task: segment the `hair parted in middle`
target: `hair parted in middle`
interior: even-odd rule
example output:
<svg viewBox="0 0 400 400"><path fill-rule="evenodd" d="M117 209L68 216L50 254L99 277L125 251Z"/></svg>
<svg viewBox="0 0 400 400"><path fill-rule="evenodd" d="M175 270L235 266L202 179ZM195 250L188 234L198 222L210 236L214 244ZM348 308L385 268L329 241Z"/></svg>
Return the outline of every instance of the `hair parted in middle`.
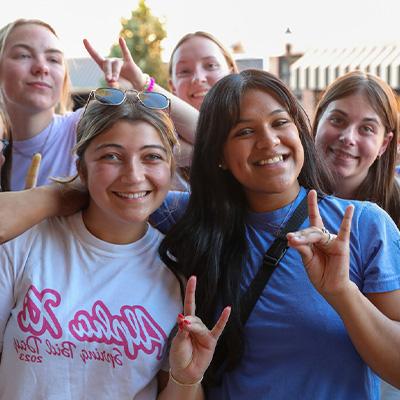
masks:
<svg viewBox="0 0 400 400"><path fill-rule="evenodd" d="M84 113L80 119L77 126L77 143L74 148L77 155L80 166L84 166L84 154L91 141L96 137L108 130L116 123L121 120L130 122L139 121L143 121L148 123L154 127L158 132L162 142L166 147L168 159L171 163L171 176L174 172L175 168L174 155L174 149L178 144L178 140L172 120L165 111L147 108L138 101L136 94L126 93L126 97L123 103L118 105L109 105L103 104L95 100L90 101Z"/></svg>
<svg viewBox="0 0 400 400"><path fill-rule="evenodd" d="M240 282L242 270L246 262L248 251L245 232L245 216L248 208L243 188L230 171L219 168L223 155L224 145L232 128L239 122L241 111L241 101L244 95L252 90L264 91L275 98L287 111L297 128L304 151L304 164L298 178L299 183L306 188L331 193L332 179L323 161L319 157L315 149L309 121L307 115L294 95L281 80L267 72L259 70L245 70L238 74L231 74L223 78L213 86L206 96L200 110L190 176L191 194L187 208L182 218L167 234L160 248L160 254L165 263L187 277L195 274L198 278L196 293L197 314L209 327L213 326L217 313L216 305L232 305L232 312L227 326L219 342L215 356L205 378L205 385L213 385L222 364L228 370L232 369L240 362L244 346L243 328L240 318Z"/></svg>
<svg viewBox="0 0 400 400"><path fill-rule="evenodd" d="M229 68L230 68L233 73L239 72L238 68L234 59L232 55L226 47L215 37L211 34L207 32L201 31L197 31L195 32L186 34L180 39L174 48L171 54L169 64L169 76L172 77L173 67L173 60L175 53L181 45L190 39L196 37L201 37L209 40L216 44L219 48L225 59Z"/></svg>
<svg viewBox="0 0 400 400"><path fill-rule="evenodd" d="M318 125L325 111L331 102L341 99L354 94L358 94L362 95L376 112L385 128L385 136L392 131L393 136L386 150L370 167L367 175L357 191L356 200L368 200L376 203L388 212L399 228L400 226L400 186L396 180L395 175L395 169L397 154L397 145L399 138L399 110L395 94L389 85L377 76L360 71L352 71L338 78L326 89L317 105L313 125L313 136L317 134Z"/></svg>

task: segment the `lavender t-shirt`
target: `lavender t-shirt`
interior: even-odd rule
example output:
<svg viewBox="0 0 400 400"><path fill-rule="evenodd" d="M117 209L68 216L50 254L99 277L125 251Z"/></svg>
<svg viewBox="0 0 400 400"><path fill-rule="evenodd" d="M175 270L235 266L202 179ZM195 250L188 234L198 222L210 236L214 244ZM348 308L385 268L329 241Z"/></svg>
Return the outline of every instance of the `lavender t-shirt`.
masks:
<svg viewBox="0 0 400 400"><path fill-rule="evenodd" d="M24 189L25 185L25 178L31 163L33 154L40 152L42 157L37 183L37 187L43 185L50 183L49 177L53 177L70 176L76 174L75 157L72 153L72 149L76 143L76 126L82 111L80 110L62 115L54 115L52 122L41 132L32 138L20 141L13 141L13 146L11 180L11 190L15 191Z"/></svg>

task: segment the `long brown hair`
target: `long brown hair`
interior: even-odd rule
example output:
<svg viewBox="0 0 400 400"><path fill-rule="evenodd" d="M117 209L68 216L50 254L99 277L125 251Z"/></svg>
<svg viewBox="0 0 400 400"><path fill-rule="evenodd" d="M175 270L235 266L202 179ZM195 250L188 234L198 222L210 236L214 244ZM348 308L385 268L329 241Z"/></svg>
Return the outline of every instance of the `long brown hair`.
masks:
<svg viewBox="0 0 400 400"><path fill-rule="evenodd" d="M329 104L333 101L355 94L360 94L364 96L378 115L385 128L385 135L392 132L393 136L385 152L379 157L374 162L370 167L366 177L359 187L354 197L357 200L368 200L376 203L388 213L400 228L400 187L395 178L395 170L397 151L397 145L399 138L399 117L398 106L395 94L388 84L378 77L371 74L358 71L352 71L334 81L326 90L319 102L316 109L313 125L313 134L315 139L317 131L318 125Z"/></svg>

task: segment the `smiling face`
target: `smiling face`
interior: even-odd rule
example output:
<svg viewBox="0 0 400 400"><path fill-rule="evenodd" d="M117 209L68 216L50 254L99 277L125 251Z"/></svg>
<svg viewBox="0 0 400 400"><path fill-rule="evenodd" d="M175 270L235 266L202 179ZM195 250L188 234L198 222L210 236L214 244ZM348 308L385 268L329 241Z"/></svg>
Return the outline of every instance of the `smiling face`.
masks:
<svg viewBox="0 0 400 400"><path fill-rule="evenodd" d="M386 134L384 125L375 110L362 94L358 93L331 102L321 117L317 127L315 140L317 149L323 154L331 168L338 175L338 186L345 186L347 192L355 192L366 177L369 169L376 159L384 153L392 137L392 133ZM342 189L338 187L338 193Z"/></svg>
<svg viewBox="0 0 400 400"><path fill-rule="evenodd" d="M147 219L152 212L160 206L165 197L171 182L171 160L157 130L149 123L142 121L129 121L119 120L110 129L94 138L90 143L84 154L84 163L79 166L79 174L86 183L90 194L90 204L84 215L84 222L88 229L96 236L103 240L115 243L130 243L140 238L145 232Z"/></svg>
<svg viewBox="0 0 400 400"><path fill-rule="evenodd" d="M232 128L224 145L222 166L230 171L243 187L250 207L254 211L259 212L277 209L293 201L297 195L299 190L298 178L304 162L304 154L297 127L284 107L272 96L266 92L258 90L248 90L242 97L239 122Z"/></svg>
<svg viewBox="0 0 400 400"><path fill-rule="evenodd" d="M194 36L182 43L179 48L175 51L172 61L172 74L170 82L173 93L178 97L187 102L197 109L199 109L208 90L219 80L231 72L230 68L220 48L212 40L199 36Z"/></svg>
<svg viewBox="0 0 400 400"><path fill-rule="evenodd" d="M29 113L41 112L48 110L52 112L55 105L59 102L66 72L64 62L64 58L58 38L47 28L36 24L30 23L17 26L11 32L7 38L0 62L0 83L5 99L8 111L12 115L14 111L23 110Z"/></svg>

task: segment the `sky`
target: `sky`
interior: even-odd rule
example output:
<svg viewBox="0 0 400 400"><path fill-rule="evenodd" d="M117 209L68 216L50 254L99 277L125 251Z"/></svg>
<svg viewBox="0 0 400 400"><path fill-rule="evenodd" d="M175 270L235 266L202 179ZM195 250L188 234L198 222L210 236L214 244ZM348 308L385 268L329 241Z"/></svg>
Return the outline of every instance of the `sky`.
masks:
<svg viewBox="0 0 400 400"><path fill-rule="evenodd" d="M240 0L146 0L153 13L164 21L168 37L163 41L164 53L163 58L167 60L174 45L184 34L198 30L204 30L213 34L228 47L241 41L248 56L265 57L283 54L285 42L291 42L294 51L303 51L308 48L319 47L353 46L400 42L400 0ZM101 54L107 55L112 45L117 42L121 24L121 18L129 18L131 12L137 5L137 0L44 0L14 0L7 2L7 6L3 6L0 15L0 27L18 18L39 18L51 24L56 30L63 43L66 57L87 57L86 52L82 44L82 39L87 37ZM284 34L288 26L292 33Z"/></svg>

